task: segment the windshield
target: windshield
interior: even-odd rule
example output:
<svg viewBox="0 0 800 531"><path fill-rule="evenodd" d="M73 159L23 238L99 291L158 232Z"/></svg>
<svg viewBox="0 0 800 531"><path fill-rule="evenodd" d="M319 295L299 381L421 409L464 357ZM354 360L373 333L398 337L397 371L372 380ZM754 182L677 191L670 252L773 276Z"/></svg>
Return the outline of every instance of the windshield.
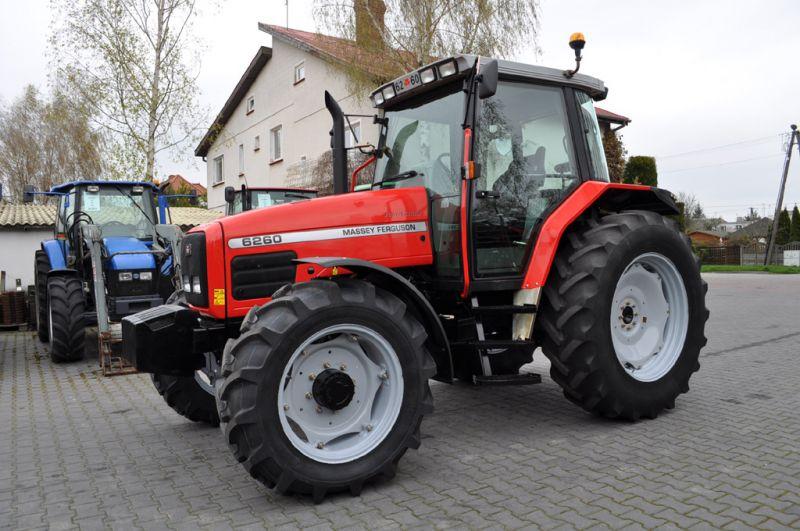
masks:
<svg viewBox="0 0 800 531"><path fill-rule="evenodd" d="M251 205L251 209L257 209L275 205L283 204L317 197L317 193L313 191L295 190L249 190ZM238 214L244 210L242 201L243 191L237 191L235 195L232 203L228 204L228 215Z"/></svg>
<svg viewBox="0 0 800 531"><path fill-rule="evenodd" d="M81 188L80 193L80 202L78 206L80 212L86 214L85 221L100 226L104 237L113 236L128 236L142 239L151 237L153 233L153 226L155 222L155 212L150 191L146 189L139 193L133 193L132 187L128 186L111 187L106 186Z"/></svg>
<svg viewBox="0 0 800 531"><path fill-rule="evenodd" d="M459 185L460 160L463 138L461 123L463 119L463 94L459 83L413 100L385 112L387 123L383 144L389 149L377 162L373 187L390 188L424 186L435 194L446 196L458 193Z"/></svg>

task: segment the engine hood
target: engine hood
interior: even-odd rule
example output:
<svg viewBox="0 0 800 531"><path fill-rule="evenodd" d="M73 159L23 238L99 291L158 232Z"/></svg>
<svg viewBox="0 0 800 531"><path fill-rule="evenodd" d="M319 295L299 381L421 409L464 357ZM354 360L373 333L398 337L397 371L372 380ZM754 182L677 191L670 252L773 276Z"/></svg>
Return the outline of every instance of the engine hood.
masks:
<svg viewBox="0 0 800 531"><path fill-rule="evenodd" d="M109 268L112 270L141 270L154 269L156 266L154 255L150 254L126 254L113 256L115 253L135 251L149 251L150 249L146 243L136 238L130 237L107 237L102 240L108 256L112 256L109 262Z"/></svg>
<svg viewBox="0 0 800 531"><path fill-rule="evenodd" d="M423 187L405 189L359 192L323 197L253 210L214 221L222 226L226 246L231 249L254 247L284 246L290 243L304 243L364 238L364 237L427 231L428 212L427 203L427 193Z"/></svg>

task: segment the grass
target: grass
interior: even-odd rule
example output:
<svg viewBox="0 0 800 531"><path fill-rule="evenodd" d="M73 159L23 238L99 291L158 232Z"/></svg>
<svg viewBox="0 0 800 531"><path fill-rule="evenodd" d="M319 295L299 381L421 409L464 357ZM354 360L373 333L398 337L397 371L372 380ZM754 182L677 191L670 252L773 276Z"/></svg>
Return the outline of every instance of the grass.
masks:
<svg viewBox="0 0 800 531"><path fill-rule="evenodd" d="M741 266L731 265L701 265L701 272L764 272L778 274L800 274L800 267L794 266L772 265L767 266L759 265L745 265Z"/></svg>

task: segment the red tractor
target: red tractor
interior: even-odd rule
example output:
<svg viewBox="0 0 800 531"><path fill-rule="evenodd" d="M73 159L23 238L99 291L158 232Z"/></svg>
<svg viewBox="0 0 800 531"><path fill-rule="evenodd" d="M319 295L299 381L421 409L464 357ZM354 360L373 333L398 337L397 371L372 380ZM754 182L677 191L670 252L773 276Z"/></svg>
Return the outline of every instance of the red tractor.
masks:
<svg viewBox="0 0 800 531"><path fill-rule="evenodd" d="M461 55L432 63L381 87L371 95L380 131L371 190L355 192L346 172L345 115L328 93L325 102L333 118L332 136L334 195L246 212L214 221L190 231L181 242L183 291L169 304L128 317L123 322L124 354L139 370L158 374L170 405L189 418L220 423L234 456L254 478L282 493L308 493L318 502L329 492L348 490L355 494L376 477L391 477L405 451L420 446L420 421L434 407L428 379L484 385L537 383L538 375L519 372L540 346L551 363L551 376L570 400L595 415L625 419L654 418L686 391L704 343L706 288L688 240L670 217L679 213L671 193L653 187L610 183L593 102L606 96L605 84L593 77L536 66Z"/></svg>

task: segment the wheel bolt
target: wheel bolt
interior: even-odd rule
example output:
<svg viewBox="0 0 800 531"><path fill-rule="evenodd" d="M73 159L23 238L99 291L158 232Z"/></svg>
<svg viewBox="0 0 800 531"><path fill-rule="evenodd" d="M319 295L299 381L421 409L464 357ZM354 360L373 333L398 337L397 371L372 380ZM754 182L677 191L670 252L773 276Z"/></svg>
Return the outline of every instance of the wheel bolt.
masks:
<svg viewBox="0 0 800 531"><path fill-rule="evenodd" d="M290 408L291 407L287 404L286 403L283 407L284 412L285 411L288 411Z"/></svg>
<svg viewBox="0 0 800 531"><path fill-rule="evenodd" d="M311 399L313 395L312 394L311 392L307 392L306 394L305 392L305 398L307 399Z"/></svg>
<svg viewBox="0 0 800 531"><path fill-rule="evenodd" d="M366 431L371 432L373 429L373 425L369 424L365 426Z"/></svg>
<svg viewBox="0 0 800 531"><path fill-rule="evenodd" d="M347 366L345 364L341 364L339 368L341 371L345 371L347 370Z"/></svg>
<svg viewBox="0 0 800 531"><path fill-rule="evenodd" d="M324 368L327 369L331 368L331 366L330 362L325 362L323 365Z"/></svg>
<svg viewBox="0 0 800 531"><path fill-rule="evenodd" d="M321 406L317 406L316 409L317 414L322 413L322 408Z"/></svg>
<svg viewBox="0 0 800 531"><path fill-rule="evenodd" d="M384 371L378 376L383 380L387 380L388 378L388 373L385 371Z"/></svg>
<svg viewBox="0 0 800 531"><path fill-rule="evenodd" d="M314 381L316 377L316 375L315 373L311 373L308 375L308 379Z"/></svg>
<svg viewBox="0 0 800 531"><path fill-rule="evenodd" d="M323 442L318 442L316 446L317 449L323 449L325 445Z"/></svg>

